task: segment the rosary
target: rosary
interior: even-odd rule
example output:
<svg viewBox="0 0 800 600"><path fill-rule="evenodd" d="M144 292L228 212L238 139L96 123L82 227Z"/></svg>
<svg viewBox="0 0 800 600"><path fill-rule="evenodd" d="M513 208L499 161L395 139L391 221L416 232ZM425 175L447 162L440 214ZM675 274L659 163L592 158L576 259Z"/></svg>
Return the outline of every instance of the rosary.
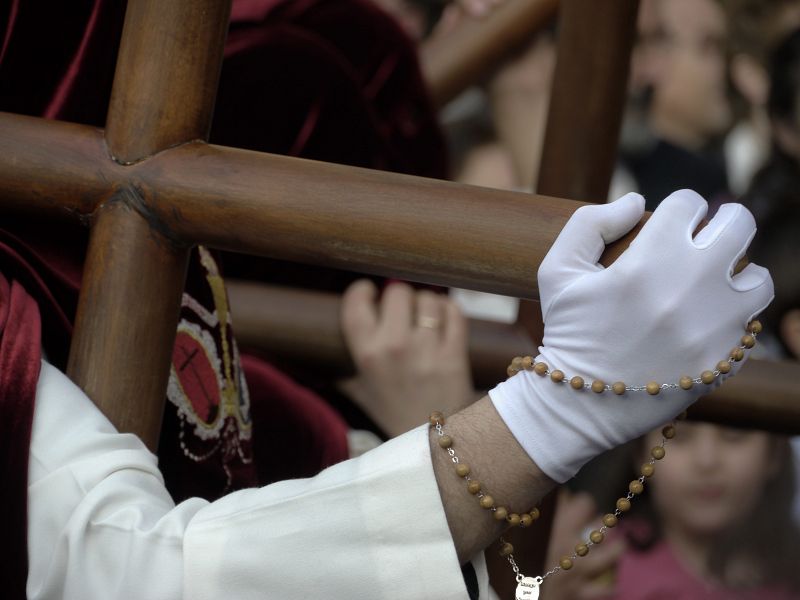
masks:
<svg viewBox="0 0 800 600"><path fill-rule="evenodd" d="M506 371L510 377L523 370L531 371L560 385L568 385L577 391L590 391L599 394L610 392L619 395L629 392L646 392L651 395L657 395L664 389L678 389L689 390L699 384L710 385L721 375L729 373L733 363L743 360L745 351L755 347L756 336L762 331L762 324L756 320L749 323L739 345L733 348L726 359L720 361L713 370L703 371L698 377L682 376L678 382L662 383L651 381L641 385L629 385L621 381L608 384L600 380L589 382L577 375L568 378L562 370L550 368L545 362L536 362L529 356L514 358ZM629 483L627 493L616 501L615 511L602 516L602 525L589 534L589 539L576 544L571 555L563 556L555 566L542 575L534 577L523 575L514 559L513 546L501 537L500 555L508 560L515 574L517 583L515 600L538 600L542 583L549 577L559 572L571 569L575 560L588 554L592 546L600 544L604 539L606 531L616 526L621 516L631 508L631 501L643 492L646 480L654 474L656 462L664 458L667 441L675 436L675 422L662 427L662 442L650 450L650 458L641 467L640 476ZM442 413L437 411L430 414L430 425L437 433L439 446L447 452L455 466L455 474L465 481L468 493L476 497L481 508L490 512L496 521L505 521L509 526L527 528L541 515L536 506L526 513L518 514L495 502L494 498L485 491L478 480L472 478L470 467L460 461L453 447L453 438L444 432L445 419Z"/></svg>

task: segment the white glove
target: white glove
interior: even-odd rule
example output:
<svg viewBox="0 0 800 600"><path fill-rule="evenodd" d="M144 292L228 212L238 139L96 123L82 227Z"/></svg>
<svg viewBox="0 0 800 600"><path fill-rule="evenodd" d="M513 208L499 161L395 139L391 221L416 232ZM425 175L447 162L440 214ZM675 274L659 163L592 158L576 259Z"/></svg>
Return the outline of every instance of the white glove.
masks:
<svg viewBox="0 0 800 600"><path fill-rule="evenodd" d="M589 384L597 379L609 385L620 380L628 385L677 383L684 374L694 378L728 358L732 349L739 345L748 322L771 302L774 294L769 271L752 263L732 278L733 267L744 254L756 231L754 219L746 208L738 204L724 204L708 225L693 240L692 235L707 211L707 203L693 191L681 189L664 200L626 251L607 269L597 263L606 245L629 231L644 215L644 198L631 193L610 204L584 206L575 212L542 262L538 274L541 305L545 327L537 361L564 372L568 379L578 374ZM594 393L587 388L577 389L524 370L491 390L490 397L507 426L535 463L553 480L564 482L591 458L668 422L727 377L721 374L712 385L695 384L691 390L663 389L656 396L640 391ZM742 364L734 363L729 376Z"/></svg>

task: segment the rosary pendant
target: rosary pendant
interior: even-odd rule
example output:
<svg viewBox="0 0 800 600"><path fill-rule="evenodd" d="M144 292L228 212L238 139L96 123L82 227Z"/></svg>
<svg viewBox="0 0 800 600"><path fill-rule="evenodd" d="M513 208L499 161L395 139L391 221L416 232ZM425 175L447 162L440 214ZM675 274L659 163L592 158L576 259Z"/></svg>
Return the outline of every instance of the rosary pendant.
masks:
<svg viewBox="0 0 800 600"><path fill-rule="evenodd" d="M538 600L540 592L540 586L543 580L542 577L523 577L519 579L515 594L515 600Z"/></svg>

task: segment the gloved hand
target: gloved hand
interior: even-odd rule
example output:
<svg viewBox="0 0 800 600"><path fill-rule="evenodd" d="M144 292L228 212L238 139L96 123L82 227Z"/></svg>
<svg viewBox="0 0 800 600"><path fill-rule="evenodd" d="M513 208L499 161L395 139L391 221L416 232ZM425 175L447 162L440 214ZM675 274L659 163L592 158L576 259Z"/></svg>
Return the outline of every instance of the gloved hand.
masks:
<svg viewBox="0 0 800 600"><path fill-rule="evenodd" d="M693 191L681 189L664 200L629 247L608 269L597 264L605 246L630 230L644 215L644 198L631 193L610 204L584 206L574 213L543 261L538 273L541 304L545 327L543 342L536 360L565 373L567 382L559 384L525 369L493 389L489 395L506 425L537 465L554 480L562 482L572 477L583 464L602 452L637 437L670 420L737 370L741 363L735 361L729 374L717 376L712 384L695 383L691 390L664 388L655 396L642 391L596 393L586 388L575 390L567 383L572 376L580 376L589 384L598 379L608 385L622 380L627 386L676 383L685 375L695 378L729 357L731 350L739 345L748 322L771 302L774 292L769 271L752 263L733 277L733 268L745 252L756 231L754 218L742 204L725 204L703 230L691 237L708 210L706 202Z"/></svg>

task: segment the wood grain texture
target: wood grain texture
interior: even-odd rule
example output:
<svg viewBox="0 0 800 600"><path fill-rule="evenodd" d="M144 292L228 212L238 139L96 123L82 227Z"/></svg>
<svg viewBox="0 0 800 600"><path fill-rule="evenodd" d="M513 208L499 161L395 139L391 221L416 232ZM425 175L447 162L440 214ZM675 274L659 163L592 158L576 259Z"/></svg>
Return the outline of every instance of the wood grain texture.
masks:
<svg viewBox="0 0 800 600"><path fill-rule="evenodd" d="M339 318L341 297L335 293L302 290L234 280L228 282L231 309L236 319L237 338L244 345L257 348L281 360L295 361L299 364L315 363L335 377L353 374L353 367L340 328ZM749 427L784 433L800 434L800 363L749 360L738 375L698 402L690 411L690 417L727 425ZM536 354L536 346L519 326L474 319L469 319L469 353L476 385L484 389L491 388L506 377L505 369L514 355Z"/></svg>
<svg viewBox="0 0 800 600"><path fill-rule="evenodd" d="M541 29L551 22L558 10L559 0L506 0L483 18L465 18L451 31L444 35L431 37L420 47L420 59L422 71L434 103L441 107L478 81L530 40Z"/></svg>
<svg viewBox="0 0 800 600"><path fill-rule="evenodd" d="M111 168L108 163L134 165L168 148L207 137L220 70L231 0L131 0L128 5L105 134L106 155L70 171L79 177L89 173L109 182L98 170L104 169L117 180L107 194L96 201L67 372L120 431L136 433L154 451L158 440L189 253L188 247L173 237L147 203L147 199L125 168Z"/></svg>
<svg viewBox="0 0 800 600"><path fill-rule="evenodd" d="M106 127L106 138L111 155L122 164L137 162L155 153L191 140L207 140L216 96L231 5L229 0L132 0L128 4Z"/></svg>
<svg viewBox="0 0 800 600"><path fill-rule="evenodd" d="M598 2L594 0L563 0L560 7L559 30L556 64L537 188L538 193L590 202L606 202L617 153L617 146L626 93L631 50L635 33L638 0L618 0L614 2Z"/></svg>
<svg viewBox="0 0 800 600"><path fill-rule="evenodd" d="M67 370L68 374L87 394L120 431L135 433L153 450L157 447L182 291L185 279L188 254L185 249L172 247L170 243L151 229L149 224L121 193L98 210L92 230Z"/></svg>

